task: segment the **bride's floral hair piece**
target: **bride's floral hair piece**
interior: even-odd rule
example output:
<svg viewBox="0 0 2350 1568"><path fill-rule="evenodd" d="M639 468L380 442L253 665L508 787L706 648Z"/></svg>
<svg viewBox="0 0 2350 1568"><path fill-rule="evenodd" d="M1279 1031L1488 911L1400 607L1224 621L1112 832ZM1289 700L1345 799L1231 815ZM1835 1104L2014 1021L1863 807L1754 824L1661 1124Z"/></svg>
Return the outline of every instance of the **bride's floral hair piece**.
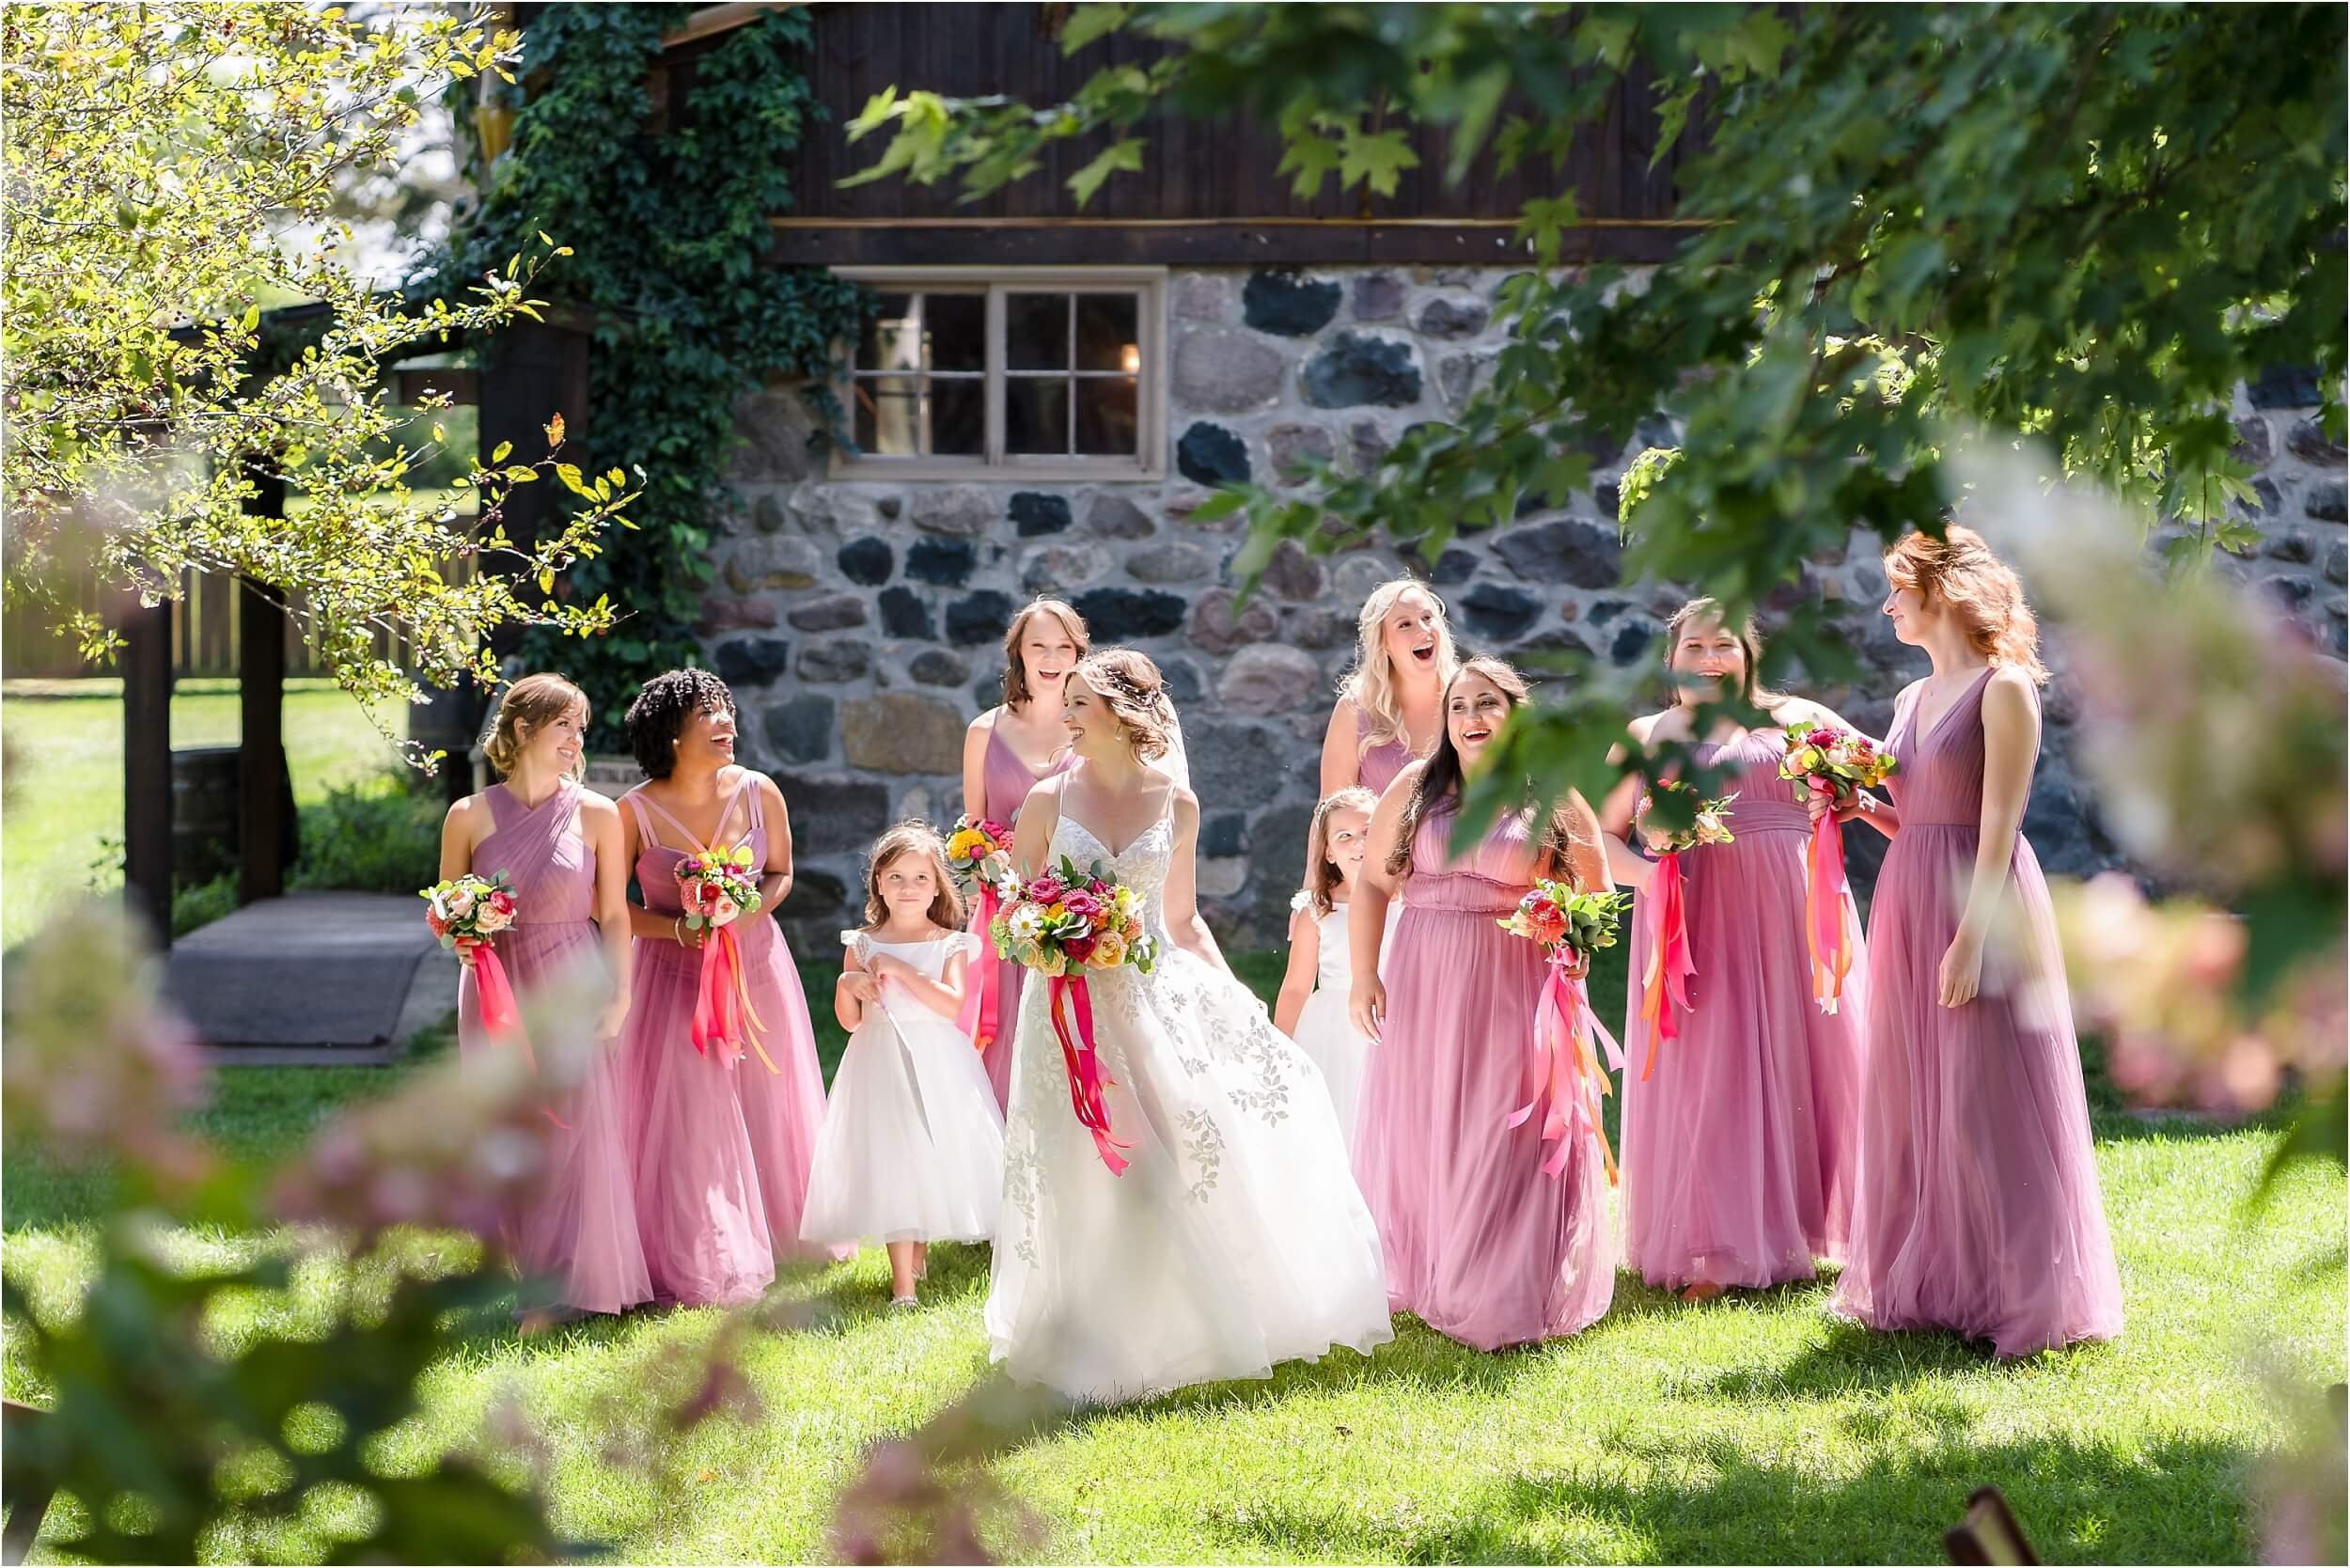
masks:
<svg viewBox="0 0 2350 1568"><path fill-rule="evenodd" d="M1329 819L1340 811L1355 810L1369 816L1376 810L1377 797L1369 790L1358 786L1340 789L1319 802L1310 821L1304 887L1307 903L1316 917L1329 914L1334 906L1333 893L1342 879L1329 851Z"/></svg>
<svg viewBox="0 0 2350 1568"><path fill-rule="evenodd" d="M1441 713L1447 715L1436 748L1419 769L1402 815L1399 842L1389 855L1386 870L1398 880L1409 875L1417 831L1432 808L1461 794L1465 781L1465 766L1452 741L1449 712L1452 690L1464 678L1479 677L1497 688L1512 712L1528 700L1531 690L1523 676L1508 663L1486 655L1465 660L1446 683ZM1551 809L1541 845L1561 873L1580 883L1574 870L1572 853L1575 846L1597 847L1601 841L1596 816L1579 792L1572 790ZM1532 779L1527 780L1529 802L1535 797Z"/></svg>
<svg viewBox="0 0 2350 1568"><path fill-rule="evenodd" d="M1039 596L1014 615L1007 629L1004 641L1005 666L1001 681L1004 704L1018 710L1034 697L1022 649L1030 620L1040 615L1049 616L1059 624L1082 660L1090 651L1089 632L1084 618L1068 603L1049 596Z"/></svg>
<svg viewBox="0 0 2350 1568"><path fill-rule="evenodd" d="M1166 696L1160 670L1147 655L1128 648L1110 648L1086 656L1072 673L1105 702L1138 756L1147 762L1165 755L1169 749L1174 719L1172 706Z"/></svg>
<svg viewBox="0 0 2350 1568"><path fill-rule="evenodd" d="M872 844L867 862L865 896L865 920L868 927L880 926L888 917L888 907L880 888L880 878L888 866L902 855L912 855L925 859L932 872L937 890L925 914L934 925L959 930L964 921L964 911L948 866L944 842L929 823L908 819L890 827Z"/></svg>

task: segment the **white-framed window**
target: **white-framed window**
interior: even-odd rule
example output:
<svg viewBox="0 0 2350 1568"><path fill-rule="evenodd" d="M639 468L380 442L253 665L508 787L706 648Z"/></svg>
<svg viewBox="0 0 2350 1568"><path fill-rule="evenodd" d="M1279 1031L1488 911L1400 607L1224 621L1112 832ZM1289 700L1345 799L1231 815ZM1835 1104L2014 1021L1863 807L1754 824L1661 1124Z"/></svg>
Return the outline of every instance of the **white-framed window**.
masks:
<svg viewBox="0 0 2350 1568"><path fill-rule="evenodd" d="M883 308L850 352L840 399L855 450L837 452L831 471L839 478L1154 479L1163 475L1165 357L1164 268L1016 268L843 267L839 275L866 284L879 295Z"/></svg>

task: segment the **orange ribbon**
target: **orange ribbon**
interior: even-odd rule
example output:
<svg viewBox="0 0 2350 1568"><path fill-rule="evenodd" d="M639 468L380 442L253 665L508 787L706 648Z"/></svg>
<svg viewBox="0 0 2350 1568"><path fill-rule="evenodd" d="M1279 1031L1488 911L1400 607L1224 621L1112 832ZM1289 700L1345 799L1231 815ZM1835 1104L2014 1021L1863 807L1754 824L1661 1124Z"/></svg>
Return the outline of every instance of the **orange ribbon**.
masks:
<svg viewBox="0 0 2350 1568"><path fill-rule="evenodd" d="M1659 858L1648 898L1642 901L1642 914L1648 924L1649 956L1644 979L1640 1018L1649 1025L1649 1045L1640 1080L1647 1082L1653 1071L1659 1043L1675 1041L1679 1034L1678 1012L1691 1010L1686 981L1695 974L1686 925L1684 879L1677 851Z"/></svg>
<svg viewBox="0 0 2350 1568"><path fill-rule="evenodd" d="M1853 965L1855 946L1845 897L1848 886L1841 828L1831 810L1816 820L1807 848L1806 934L1811 965L1815 999L1824 1013L1836 1014L1845 980ZM1816 776L1810 781L1814 792L1832 794L1832 786Z"/></svg>

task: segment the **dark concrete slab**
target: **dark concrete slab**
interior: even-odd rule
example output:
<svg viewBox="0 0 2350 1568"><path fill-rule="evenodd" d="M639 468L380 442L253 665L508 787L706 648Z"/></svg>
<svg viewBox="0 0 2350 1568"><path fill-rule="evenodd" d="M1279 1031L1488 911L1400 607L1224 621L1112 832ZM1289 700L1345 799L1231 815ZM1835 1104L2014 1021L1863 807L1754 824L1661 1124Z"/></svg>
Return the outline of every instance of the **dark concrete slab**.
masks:
<svg viewBox="0 0 2350 1568"><path fill-rule="evenodd" d="M389 1060L418 1029L439 1023L455 1006L455 964L444 961L423 920L422 902L412 896L347 893L304 893L257 902L180 939L172 946L165 989L221 1060L259 1064L285 1061L359 1062Z"/></svg>

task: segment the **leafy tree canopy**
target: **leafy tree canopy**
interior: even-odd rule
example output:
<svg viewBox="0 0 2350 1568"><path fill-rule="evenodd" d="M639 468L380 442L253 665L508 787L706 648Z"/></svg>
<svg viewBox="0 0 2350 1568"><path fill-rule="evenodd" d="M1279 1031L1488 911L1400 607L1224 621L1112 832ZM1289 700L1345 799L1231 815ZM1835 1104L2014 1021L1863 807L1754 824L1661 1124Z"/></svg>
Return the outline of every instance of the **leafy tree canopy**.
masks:
<svg viewBox="0 0 2350 1568"><path fill-rule="evenodd" d="M1320 474L1301 490L1242 489L1211 504L1255 525L1242 565L1261 564L1283 537L1329 549L1325 517L1433 555L1454 530L1507 522L1528 493L1561 505L1654 414L1684 432L1674 460L1637 463L1625 570L1749 605L1860 525L1886 536L1939 525L1952 494L1941 450L1954 427L2036 437L2070 475L2097 480L2151 516L2186 523L2186 558L2248 541L2234 502L2248 493L2228 408L2236 384L2277 364L2315 365L2337 434L2344 368L2344 18L2340 7L1823 5L1805 8L1157 4L1078 7L1061 34L1071 53L1119 28L1159 41L1163 54L1098 71L1067 104L1039 106L890 91L873 101L852 133L889 133L868 175L954 182L975 196L1035 171L1049 144L1090 135L1104 145L1071 184L1081 199L1143 161L1152 115L1250 113L1279 129L1295 189L1388 189L1417 156L1401 123L1449 128L1453 179L1476 165L1562 160L1615 97L1655 82L1662 148L1687 133L1703 143L1682 175L1679 214L1705 225L1670 262L1644 274L1571 263L1579 210L1572 191L1527 203L1520 230L1543 264L1502 291L1514 336L1487 384L1451 422L1419 428L1368 475ZM1633 677L1596 670L1509 730L1507 762L1594 792L1606 785ZM1850 664L1819 606L1798 606L1770 657L1832 678Z"/></svg>
<svg viewBox="0 0 2350 1568"><path fill-rule="evenodd" d="M509 463L507 453L467 478L481 495L478 516L412 494L404 478L441 446L440 427L389 402L381 372L400 353L538 314L528 290L541 265L564 253L543 235L473 277L460 300L401 298L353 272L317 238L341 234L333 207L352 173L384 165L441 84L507 71L518 40L440 8L396 8L361 21L337 8L166 0L161 4L10 7L0 28L9 246L1 332L8 432L0 470L10 525L10 598L38 602L50 560L93 557L102 577L153 598L174 593L183 568L235 573L303 601L337 678L363 699L413 696L413 676L446 683L464 673L494 674L479 649L492 628L517 622L586 630L610 623L608 604L557 605L546 596L556 571L597 552L596 534L630 499L619 471L591 478L557 457L559 424L543 457ZM529 544L509 541L496 519L501 495L545 471L586 498L570 524ZM281 470L292 499L283 519L248 516L256 463ZM414 641L406 670L375 657L373 635L388 628ZM264 305L303 300L300 333L274 333ZM86 651L102 653L110 636L92 616L75 617Z"/></svg>

